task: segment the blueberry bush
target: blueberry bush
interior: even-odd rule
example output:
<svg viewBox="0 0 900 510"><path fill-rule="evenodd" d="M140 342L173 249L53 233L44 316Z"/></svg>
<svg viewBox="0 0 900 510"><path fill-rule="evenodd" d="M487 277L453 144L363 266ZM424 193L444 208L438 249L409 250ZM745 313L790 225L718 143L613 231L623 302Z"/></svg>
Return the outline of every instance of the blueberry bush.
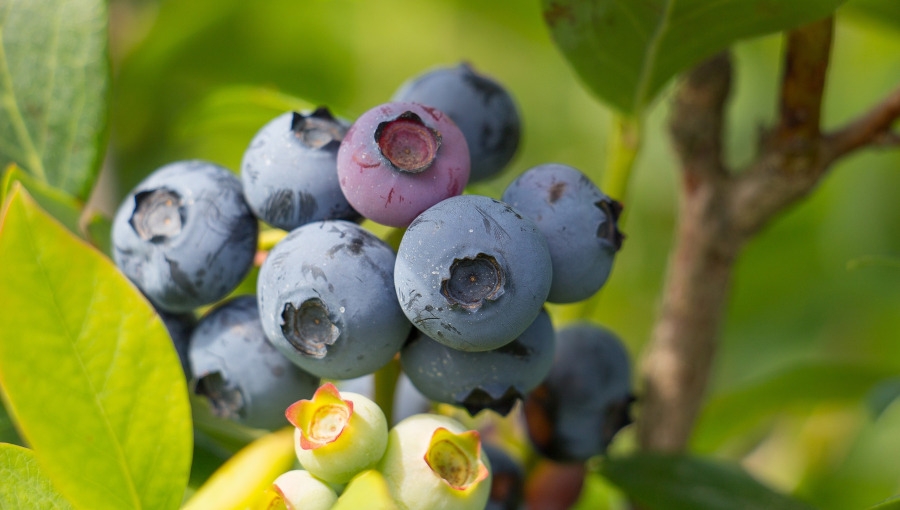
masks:
<svg viewBox="0 0 900 510"><path fill-rule="evenodd" d="M900 405L900 199L900 132L900 12L894 0L696 1L547 0L323 1L0 0L0 508L18 509L710 509L900 509Z"/></svg>

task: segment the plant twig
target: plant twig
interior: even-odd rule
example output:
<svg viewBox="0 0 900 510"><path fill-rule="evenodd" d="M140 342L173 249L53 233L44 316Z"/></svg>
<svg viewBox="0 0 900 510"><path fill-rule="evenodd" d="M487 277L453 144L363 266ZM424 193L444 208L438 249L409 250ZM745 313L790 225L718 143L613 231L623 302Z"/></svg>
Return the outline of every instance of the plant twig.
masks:
<svg viewBox="0 0 900 510"><path fill-rule="evenodd" d="M729 240L727 219L716 213L728 209L723 202L729 194L730 178L721 159L724 106L730 88L731 64L729 56L724 53L704 63L691 72L676 94L670 128L674 144L682 163L681 198L676 246L672 254L661 308L650 349L644 361L642 405L638 421L639 442L644 449L658 451L679 451L683 449L702 401L715 349L715 342L729 287L731 269L739 244Z"/></svg>
<svg viewBox="0 0 900 510"><path fill-rule="evenodd" d="M900 87L873 108L845 126L825 135L821 133L820 118L834 27L833 17L798 28L788 33L777 125L766 134L755 161L743 171L732 172L723 165L722 134L724 127L724 106L730 87L730 66L727 56L719 55L691 70L675 95L670 126L672 141L682 165L678 231L664 289L660 313L643 367L643 400L637 422L640 446L647 451L678 452L686 448L703 399L716 348L720 325L726 309L734 264L743 246L776 217L811 192L837 160L866 147L900 145L900 136L892 129L900 114Z"/></svg>

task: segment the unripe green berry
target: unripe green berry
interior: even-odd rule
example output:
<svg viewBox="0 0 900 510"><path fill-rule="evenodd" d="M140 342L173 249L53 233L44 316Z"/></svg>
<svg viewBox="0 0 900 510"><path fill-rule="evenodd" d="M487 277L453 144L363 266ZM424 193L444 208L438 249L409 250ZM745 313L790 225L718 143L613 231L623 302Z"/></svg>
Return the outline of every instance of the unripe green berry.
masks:
<svg viewBox="0 0 900 510"><path fill-rule="evenodd" d="M331 510L400 510L393 498L382 474L375 470L366 470L354 477L346 486Z"/></svg>
<svg viewBox="0 0 900 510"><path fill-rule="evenodd" d="M465 429L463 425L449 417L426 414L420 414L406 418L393 427L388 436L388 445L379 467L395 499L403 510L484 510L490 493L491 477L487 456L482 452L480 438L477 431Z"/></svg>
<svg viewBox="0 0 900 510"><path fill-rule="evenodd" d="M337 494L328 484L316 478L307 471L303 470L291 470L280 475L267 490L259 506L259 510L330 510L337 499Z"/></svg>
<svg viewBox="0 0 900 510"><path fill-rule="evenodd" d="M295 427L295 451L302 466L312 474L330 483L339 484L347 483L355 474L375 466L385 451L388 433L386 419L380 408L367 397L351 392L339 392L333 384L327 383L318 389L311 400L301 400L289 407L286 413L287 418Z"/></svg>

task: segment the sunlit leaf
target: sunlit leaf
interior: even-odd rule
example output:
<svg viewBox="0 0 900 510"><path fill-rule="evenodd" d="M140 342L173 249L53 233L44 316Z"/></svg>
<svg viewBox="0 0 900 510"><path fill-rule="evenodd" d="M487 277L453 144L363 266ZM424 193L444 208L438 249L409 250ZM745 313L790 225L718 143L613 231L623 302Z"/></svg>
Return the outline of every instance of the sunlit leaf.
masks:
<svg viewBox="0 0 900 510"><path fill-rule="evenodd" d="M775 2L768 0L645 0L542 0L544 18L554 40L588 88L600 99L625 114L640 115L653 100L670 78L706 57L724 49L740 39L783 30L825 17L834 11L844 0L798 0Z"/></svg>
<svg viewBox="0 0 900 510"><path fill-rule="evenodd" d="M0 5L0 168L13 161L38 180L58 188L80 199L86 198L98 174L104 148L110 71L107 44L107 2L102 0L5 0Z"/></svg>
<svg viewBox="0 0 900 510"><path fill-rule="evenodd" d="M204 485L199 488L185 506L183 510L204 510L208 509L227 510L242 510L253 507L269 485L281 474L291 469L296 461L294 450L294 427L288 427L262 437L238 452L215 472Z"/></svg>
<svg viewBox="0 0 900 510"><path fill-rule="evenodd" d="M168 334L152 307L108 259L53 220L18 186L11 194L0 220L0 292L4 304L0 309L0 383L8 409L23 436L60 492L79 507L93 509L176 508L181 501L190 468L192 433L185 378Z"/></svg>
<svg viewBox="0 0 900 510"><path fill-rule="evenodd" d="M646 453L621 458L609 459L602 464L602 474L626 493L643 508L652 510L812 510L806 504L773 491L754 479L737 467L698 458L683 456L670 456Z"/></svg>
<svg viewBox="0 0 900 510"><path fill-rule="evenodd" d="M66 510L72 508L71 504L54 488L50 480L41 469L31 450L13 445L0 443L0 481L0 508L22 510Z"/></svg>

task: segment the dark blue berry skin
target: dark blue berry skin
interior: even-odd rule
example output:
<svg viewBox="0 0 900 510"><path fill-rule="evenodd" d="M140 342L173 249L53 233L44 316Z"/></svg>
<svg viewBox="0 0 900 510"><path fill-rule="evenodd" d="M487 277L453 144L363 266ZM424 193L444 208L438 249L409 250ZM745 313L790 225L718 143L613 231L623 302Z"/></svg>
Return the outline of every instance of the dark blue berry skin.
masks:
<svg viewBox="0 0 900 510"><path fill-rule="evenodd" d="M269 343L262 329L255 296L241 296L218 305L200 320L191 338L189 356L193 375L190 386L195 393L209 400L213 414L256 428L273 429L287 425L284 415L285 409L295 401L311 397L319 385L319 379L296 366Z"/></svg>
<svg viewBox="0 0 900 510"><path fill-rule="evenodd" d="M553 327L548 314L543 310L525 332L513 341L494 350L479 352L469 352L453 349L435 341L423 334L414 335L401 352L401 361L404 371L417 389L425 396L435 401L462 406L473 416L485 409L490 409L502 415L507 415L516 402L523 398L547 376L553 361L555 339Z"/></svg>
<svg viewBox="0 0 900 510"><path fill-rule="evenodd" d="M333 117L327 109L321 108L311 113L287 112L273 119L257 132L243 155L241 166L241 177L247 204L260 219L271 225L288 231L309 222L327 219L356 219L359 215L348 203L341 190L338 180L336 162L337 150L350 124Z"/></svg>
<svg viewBox="0 0 900 510"><path fill-rule="evenodd" d="M471 158L470 182L485 180L497 174L505 168L515 155L520 140L521 122L517 107L507 89L495 80L477 72L466 62L453 67L441 67L430 70L405 82L394 94L393 101L415 102L435 107L444 112L453 120L463 133L468 144Z"/></svg>
<svg viewBox="0 0 900 510"><path fill-rule="evenodd" d="M529 435L537 451L545 457L558 462L582 462L594 456L604 454L614 435L631 422L629 408L634 399L631 390L631 373L628 354L621 341L614 333L600 326L584 323L578 323L559 330L556 336L556 355L549 376L529 394L525 402L525 415Z"/></svg>
<svg viewBox="0 0 900 510"><path fill-rule="evenodd" d="M549 252L544 238L533 222L505 203L480 195L464 195L445 200L426 210L409 226L400 243L394 274L397 296L404 312L412 323L429 337L452 348L468 351L485 351L501 347L521 335L538 316L549 292L552 274Z"/></svg>
<svg viewBox="0 0 900 510"><path fill-rule="evenodd" d="M257 295L264 329L271 342L290 359L306 370L323 378L348 379L371 373L385 364L400 350L412 327L401 310L393 292L393 272L395 253L388 245L355 223L341 220L327 220L307 224L294 230L274 247L260 269Z"/></svg>
<svg viewBox="0 0 900 510"><path fill-rule="evenodd" d="M547 240L553 265L553 281L547 300L554 303L571 303L589 298L605 284L611 271L616 252L620 249L624 237L618 229L617 222L622 206L604 194L590 179L577 169L566 165L551 163L532 167L511 183L503 193L502 199L534 221Z"/></svg>
<svg viewBox="0 0 900 510"><path fill-rule="evenodd" d="M258 221L245 203L239 179L227 169L212 163L194 160L171 163L156 170L138 185L124 200L116 214L112 230L113 256L117 265L159 309L174 313L185 312L216 302L228 295L241 281L251 268L257 245Z"/></svg>
<svg viewBox="0 0 900 510"><path fill-rule="evenodd" d="M482 447L491 465L492 481L492 487L490 497L485 510L519 510L524 500L525 473L523 466L511 457L506 451L499 447L485 442Z"/></svg>

